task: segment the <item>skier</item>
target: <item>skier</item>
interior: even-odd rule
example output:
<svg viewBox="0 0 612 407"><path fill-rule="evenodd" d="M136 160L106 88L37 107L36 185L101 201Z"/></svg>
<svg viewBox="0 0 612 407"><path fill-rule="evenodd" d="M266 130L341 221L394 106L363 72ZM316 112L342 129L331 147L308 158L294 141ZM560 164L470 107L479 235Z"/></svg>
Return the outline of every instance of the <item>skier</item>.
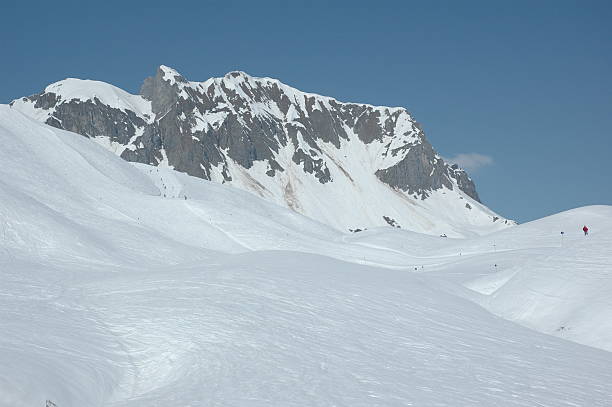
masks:
<svg viewBox="0 0 612 407"><path fill-rule="evenodd" d="M589 230L587 226L585 225L582 230L583 230L585 236L588 235L588 230Z"/></svg>

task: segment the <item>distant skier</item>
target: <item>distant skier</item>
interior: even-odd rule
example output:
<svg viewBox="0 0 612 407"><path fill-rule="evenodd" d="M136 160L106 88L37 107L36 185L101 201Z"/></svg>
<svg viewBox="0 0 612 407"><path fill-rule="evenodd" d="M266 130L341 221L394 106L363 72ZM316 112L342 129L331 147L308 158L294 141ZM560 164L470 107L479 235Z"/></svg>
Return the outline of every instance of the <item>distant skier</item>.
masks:
<svg viewBox="0 0 612 407"><path fill-rule="evenodd" d="M585 236L589 235L588 234L588 230L589 230L587 226L585 225L582 230L583 230Z"/></svg>

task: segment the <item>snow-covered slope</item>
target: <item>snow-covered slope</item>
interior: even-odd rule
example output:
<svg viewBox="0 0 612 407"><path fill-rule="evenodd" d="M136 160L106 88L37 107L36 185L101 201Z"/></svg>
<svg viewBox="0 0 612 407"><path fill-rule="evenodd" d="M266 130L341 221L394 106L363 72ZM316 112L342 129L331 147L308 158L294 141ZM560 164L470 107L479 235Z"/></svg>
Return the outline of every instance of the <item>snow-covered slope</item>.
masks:
<svg viewBox="0 0 612 407"><path fill-rule="evenodd" d="M612 206L589 206L568 211L489 235L470 239L441 239L403 231L377 229L352 236L348 241L372 248L376 247L413 257L418 272L425 272L430 277L436 278L440 286L449 284L453 292L475 301L496 314L542 332L612 351L612 240ZM582 230L584 223L592 229L589 236L584 236ZM467 287L469 291L457 290L457 286Z"/></svg>
<svg viewBox="0 0 612 407"><path fill-rule="evenodd" d="M486 295L478 301L498 315L544 332L593 346L612 351L612 206L591 206L576 209L535 221L523 226L520 231L496 234L497 245L503 250L497 257L499 272L470 281L467 286ZM584 236L581 229L583 224L588 224L591 230L588 236ZM516 252L509 248L518 248L522 256L516 256Z"/></svg>
<svg viewBox="0 0 612 407"><path fill-rule="evenodd" d="M5 106L0 106L0 321L0 406L42 406L47 398L61 406L330 406L607 406L612 398L612 353L548 336L499 318L486 309L546 332L545 322L568 320L570 338L604 348L612 333L603 327L596 338L585 335L585 328L612 313L604 295L612 287L610 243L610 207L587 207L486 236L467 239L439 238L392 228L379 228L353 234L342 232L248 193L163 168L128 163L82 137L43 125ZM554 283L561 307L548 307L545 281ZM513 313L511 299L531 301L532 313ZM587 238L578 234L583 222L594 232ZM558 228L567 232L562 252L560 247ZM583 269L564 266L571 259ZM598 316L576 311L596 309ZM510 267L519 271L506 279Z"/></svg>
<svg viewBox="0 0 612 407"><path fill-rule="evenodd" d="M437 235L460 236L479 235L506 228L514 223L500 217L480 203L474 184L465 171L445 163L428 142L420 126L405 109L340 102L331 98L299 91L274 79L253 77L241 72L231 72L221 78L213 78L203 82L191 82L169 67L161 66L155 76L145 80L140 96L129 94L113 86L100 82L69 79L50 85L42 93L14 101L11 106L29 116L56 127L72 131L93 139L126 160L175 169L193 176L233 185L341 230L387 225Z"/></svg>

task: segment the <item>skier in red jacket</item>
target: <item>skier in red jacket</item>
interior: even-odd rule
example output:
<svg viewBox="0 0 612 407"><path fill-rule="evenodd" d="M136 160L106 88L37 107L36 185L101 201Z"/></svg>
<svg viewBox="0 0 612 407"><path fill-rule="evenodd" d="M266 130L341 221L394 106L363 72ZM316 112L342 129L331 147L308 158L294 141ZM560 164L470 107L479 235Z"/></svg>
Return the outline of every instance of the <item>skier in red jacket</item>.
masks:
<svg viewBox="0 0 612 407"><path fill-rule="evenodd" d="M589 230L587 226L585 225L582 230L583 230L583 231L586 237L587 234L588 236L588 230Z"/></svg>

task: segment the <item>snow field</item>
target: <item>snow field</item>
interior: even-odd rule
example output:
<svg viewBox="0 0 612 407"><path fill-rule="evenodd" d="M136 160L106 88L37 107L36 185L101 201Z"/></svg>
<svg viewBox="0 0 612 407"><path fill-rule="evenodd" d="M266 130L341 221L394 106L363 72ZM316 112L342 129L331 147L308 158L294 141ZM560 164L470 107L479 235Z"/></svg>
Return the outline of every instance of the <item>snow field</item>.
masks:
<svg viewBox="0 0 612 407"><path fill-rule="evenodd" d="M0 105L0 239L0 406L44 405L46 398L64 406L535 406L609 406L612 399L612 353L605 351L612 339L610 300L612 208L607 206L581 208L491 234L463 239L443 238L390 228L377 228L354 234L344 233L238 189L193 178L164 168L128 164L85 138L43 125ZM580 229L585 222L593 230L586 239ZM559 231L566 231L562 249Z"/></svg>

